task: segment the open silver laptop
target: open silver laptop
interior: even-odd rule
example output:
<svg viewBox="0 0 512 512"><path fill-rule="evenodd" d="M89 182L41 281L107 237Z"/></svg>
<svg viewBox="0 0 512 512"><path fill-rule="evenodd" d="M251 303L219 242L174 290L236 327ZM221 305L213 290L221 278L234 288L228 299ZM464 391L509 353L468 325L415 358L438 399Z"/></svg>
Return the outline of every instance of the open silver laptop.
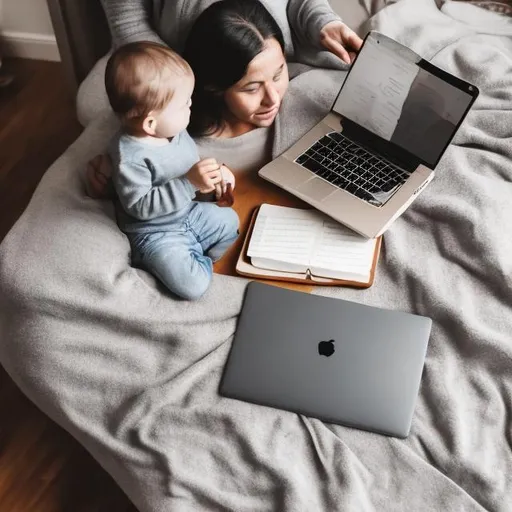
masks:
<svg viewBox="0 0 512 512"><path fill-rule="evenodd" d="M478 95L476 87L434 66L406 47L378 32L370 32L365 39L362 47L345 80L329 114L285 153L258 171L260 176L290 192L359 233L370 238L378 236L407 208L433 177L436 166Z"/></svg>
<svg viewBox="0 0 512 512"><path fill-rule="evenodd" d="M249 284L237 330L221 384L220 391L222 395L289 410L336 423L399 437L406 437L409 433L423 368L431 326L431 320L420 316L377 308L342 300L311 295L254 282Z"/></svg>

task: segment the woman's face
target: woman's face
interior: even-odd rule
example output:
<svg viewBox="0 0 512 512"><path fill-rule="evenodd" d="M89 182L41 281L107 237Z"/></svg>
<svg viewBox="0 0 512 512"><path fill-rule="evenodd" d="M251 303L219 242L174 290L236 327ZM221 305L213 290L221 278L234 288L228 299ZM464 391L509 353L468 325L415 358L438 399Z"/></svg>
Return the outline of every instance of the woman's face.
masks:
<svg viewBox="0 0 512 512"><path fill-rule="evenodd" d="M276 39L272 38L265 41L265 49L250 62L246 73L242 79L224 92L224 98L228 111L225 121L235 135L246 132L255 127L267 127L272 125L278 112L283 97L287 89L289 81L287 65L281 47Z"/></svg>

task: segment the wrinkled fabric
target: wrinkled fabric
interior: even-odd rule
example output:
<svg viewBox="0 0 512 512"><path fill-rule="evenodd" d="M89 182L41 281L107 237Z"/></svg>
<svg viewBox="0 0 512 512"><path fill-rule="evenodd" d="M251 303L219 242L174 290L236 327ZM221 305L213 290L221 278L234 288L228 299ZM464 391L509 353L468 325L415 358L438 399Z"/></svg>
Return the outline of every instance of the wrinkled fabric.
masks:
<svg viewBox="0 0 512 512"><path fill-rule="evenodd" d="M89 157L103 150L116 125L108 116L92 122L81 136L47 172L23 215L0 246L0 361L25 394L80 441L121 486L141 512L217 510L275 511L508 511L512 509L512 369L512 257L512 185L512 32L502 26L467 23L469 14L454 14L447 2L440 11L433 0L403 0L382 10L370 23L375 28L407 44L438 65L476 84L482 93L438 167L434 180L386 234L374 285L367 290L320 288L315 292L429 316L434 322L410 438L400 440L325 423L305 416L224 398L217 391L242 303L246 279L215 275L208 291L197 303L178 301L167 295L150 275L129 266L129 243L116 226L112 205L85 197L80 173ZM275 128L274 149L276 155L325 113L337 91L336 71L314 70L304 76L304 93ZM311 115L304 116L303 98L311 97ZM321 88L323 101L313 92Z"/></svg>

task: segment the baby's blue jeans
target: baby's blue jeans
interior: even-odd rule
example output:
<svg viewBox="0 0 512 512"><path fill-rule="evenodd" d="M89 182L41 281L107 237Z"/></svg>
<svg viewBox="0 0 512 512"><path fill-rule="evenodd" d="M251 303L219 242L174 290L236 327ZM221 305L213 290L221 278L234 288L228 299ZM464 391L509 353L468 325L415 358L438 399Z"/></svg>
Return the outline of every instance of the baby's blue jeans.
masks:
<svg viewBox="0 0 512 512"><path fill-rule="evenodd" d="M219 259L238 237L239 218L233 208L221 207L207 202L193 202L188 213L175 223L165 226L165 230L136 234L128 233L132 251L132 263L147 270L160 280L170 291L187 300L195 300L202 296L209 286L213 272L212 263Z"/></svg>

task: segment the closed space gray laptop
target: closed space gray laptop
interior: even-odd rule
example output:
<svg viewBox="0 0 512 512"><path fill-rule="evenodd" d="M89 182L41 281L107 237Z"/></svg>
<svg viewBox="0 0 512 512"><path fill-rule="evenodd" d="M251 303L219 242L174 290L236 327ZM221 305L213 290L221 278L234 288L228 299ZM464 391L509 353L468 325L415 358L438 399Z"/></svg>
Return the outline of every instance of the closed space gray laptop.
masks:
<svg viewBox="0 0 512 512"><path fill-rule="evenodd" d="M220 387L220 393L225 396L288 410L330 422L399 437L408 437L418 392L432 323L429 318L406 313L382 309L342 300L311 295L253 282L249 284L237 330Z"/></svg>

